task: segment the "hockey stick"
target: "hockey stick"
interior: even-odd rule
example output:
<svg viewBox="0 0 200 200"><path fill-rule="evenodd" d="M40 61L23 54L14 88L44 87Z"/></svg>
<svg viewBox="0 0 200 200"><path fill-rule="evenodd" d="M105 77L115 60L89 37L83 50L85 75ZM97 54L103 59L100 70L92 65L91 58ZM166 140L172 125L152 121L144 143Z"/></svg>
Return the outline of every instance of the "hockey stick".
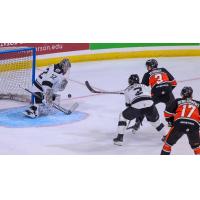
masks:
<svg viewBox="0 0 200 200"><path fill-rule="evenodd" d="M57 104L56 105L53 101L52 105L54 108L62 112L67 115L73 114L71 113L74 112L77 108L79 105L78 103L74 103L70 108L71 109L66 109ZM24 88L19 85L20 88L24 90L33 95L33 96L38 98L42 100L42 98L40 96L26 88Z"/></svg>
<svg viewBox="0 0 200 200"><path fill-rule="evenodd" d="M98 90L97 90L93 88L92 87L87 80L86 82L85 80L85 84L89 91L90 89L90 92L100 94L117 94L124 95L124 92L119 91L115 92L104 91Z"/></svg>

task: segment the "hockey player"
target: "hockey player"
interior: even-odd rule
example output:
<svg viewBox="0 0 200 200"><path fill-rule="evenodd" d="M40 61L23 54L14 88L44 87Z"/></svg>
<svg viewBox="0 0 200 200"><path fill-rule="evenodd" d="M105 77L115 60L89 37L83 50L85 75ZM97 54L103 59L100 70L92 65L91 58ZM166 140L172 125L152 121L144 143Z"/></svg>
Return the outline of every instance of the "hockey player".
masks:
<svg viewBox="0 0 200 200"><path fill-rule="evenodd" d="M169 106L165 112L165 116L167 121L171 124L173 125L170 130L166 137L165 143L161 152L161 155L169 155L171 152L172 146L185 134L187 135L189 142L190 145L194 152L194 154L200 154L200 141L199 132L200 110L200 102L195 100L193 100L192 95L193 95L193 91L191 87L184 87L181 92L181 97L183 98L179 98L173 101L171 105Z"/></svg>
<svg viewBox="0 0 200 200"><path fill-rule="evenodd" d="M118 134L116 138L114 138L114 144L118 145L122 145L123 141L124 134L127 128L128 124L128 122L137 118L143 118L144 115L150 123L155 127L157 131L162 132L164 136L165 135L164 126L164 124L159 121L159 115L157 110L152 99L149 87L139 83L139 76L136 74L134 74L129 77L128 81L129 85L125 90L125 94L126 106L127 107L120 115L118 125Z"/></svg>
<svg viewBox="0 0 200 200"><path fill-rule="evenodd" d="M144 74L142 81L142 84L144 84L151 87L151 92L153 100L155 104L162 103L160 102L165 103L166 107L174 100L175 100L175 98L172 92L175 87L176 87L177 83L173 76L164 68L158 68L158 64L157 60L153 59L151 59L146 61L146 65L148 72Z"/></svg>
<svg viewBox="0 0 200 200"><path fill-rule="evenodd" d="M168 107L173 100L175 100L175 98L172 92L175 87L176 87L177 83L173 76L164 68L158 68L158 64L157 60L153 59L150 59L146 61L146 65L148 72L145 73L142 80L142 84L146 85L151 87L151 94L155 105L159 103L163 103L166 105L166 109ZM133 128L134 130L138 130L142 122L141 119L137 119L136 122L135 126Z"/></svg>
<svg viewBox="0 0 200 200"><path fill-rule="evenodd" d="M60 101L58 100L60 96L61 95L55 94L59 91L63 91L66 87L68 82L68 78L71 66L71 62L67 59L63 59L60 63L56 64L50 66L39 75L35 81L33 85L33 92L34 92L36 96L35 97L34 104L30 106L30 108L24 112L25 115L31 118L35 118L42 114L42 109L39 109L44 107L48 108L51 108L52 102L55 101Z"/></svg>

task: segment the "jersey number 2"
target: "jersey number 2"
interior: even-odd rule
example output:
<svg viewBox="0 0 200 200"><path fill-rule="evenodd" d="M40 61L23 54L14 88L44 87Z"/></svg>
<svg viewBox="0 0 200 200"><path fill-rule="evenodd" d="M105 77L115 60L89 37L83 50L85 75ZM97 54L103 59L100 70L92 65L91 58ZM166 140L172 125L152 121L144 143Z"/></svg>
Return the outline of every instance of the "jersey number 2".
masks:
<svg viewBox="0 0 200 200"><path fill-rule="evenodd" d="M134 88L134 90L137 90L136 94L134 95L138 96L142 94L143 92L141 87L136 87L138 88Z"/></svg>

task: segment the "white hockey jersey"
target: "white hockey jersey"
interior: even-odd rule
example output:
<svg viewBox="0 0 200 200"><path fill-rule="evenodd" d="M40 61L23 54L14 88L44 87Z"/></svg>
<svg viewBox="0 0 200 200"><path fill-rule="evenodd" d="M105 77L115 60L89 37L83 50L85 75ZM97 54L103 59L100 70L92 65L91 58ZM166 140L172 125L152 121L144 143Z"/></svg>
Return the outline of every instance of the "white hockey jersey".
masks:
<svg viewBox="0 0 200 200"><path fill-rule="evenodd" d="M151 89L143 84L135 84L128 86L125 90L124 95L125 93L125 100L127 105L131 105L131 107L133 107L137 109L140 109L152 106L153 105L153 101L151 97Z"/></svg>
<svg viewBox="0 0 200 200"><path fill-rule="evenodd" d="M54 65L52 65L50 66L40 74L38 76L34 84L37 88L43 92L45 92L47 88L52 88L54 92L55 93L64 89L62 85L65 81L66 82L69 76L69 69L65 75L57 73L54 70Z"/></svg>

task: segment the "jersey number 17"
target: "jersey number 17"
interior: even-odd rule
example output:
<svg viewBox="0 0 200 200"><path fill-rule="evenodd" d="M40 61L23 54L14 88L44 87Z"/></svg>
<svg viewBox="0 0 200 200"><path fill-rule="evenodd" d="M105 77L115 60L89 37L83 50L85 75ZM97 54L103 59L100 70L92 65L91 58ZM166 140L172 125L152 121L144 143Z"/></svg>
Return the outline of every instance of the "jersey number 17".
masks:
<svg viewBox="0 0 200 200"><path fill-rule="evenodd" d="M194 105L183 105L182 114L181 112L181 117L186 117L190 118L194 112L196 108Z"/></svg>

